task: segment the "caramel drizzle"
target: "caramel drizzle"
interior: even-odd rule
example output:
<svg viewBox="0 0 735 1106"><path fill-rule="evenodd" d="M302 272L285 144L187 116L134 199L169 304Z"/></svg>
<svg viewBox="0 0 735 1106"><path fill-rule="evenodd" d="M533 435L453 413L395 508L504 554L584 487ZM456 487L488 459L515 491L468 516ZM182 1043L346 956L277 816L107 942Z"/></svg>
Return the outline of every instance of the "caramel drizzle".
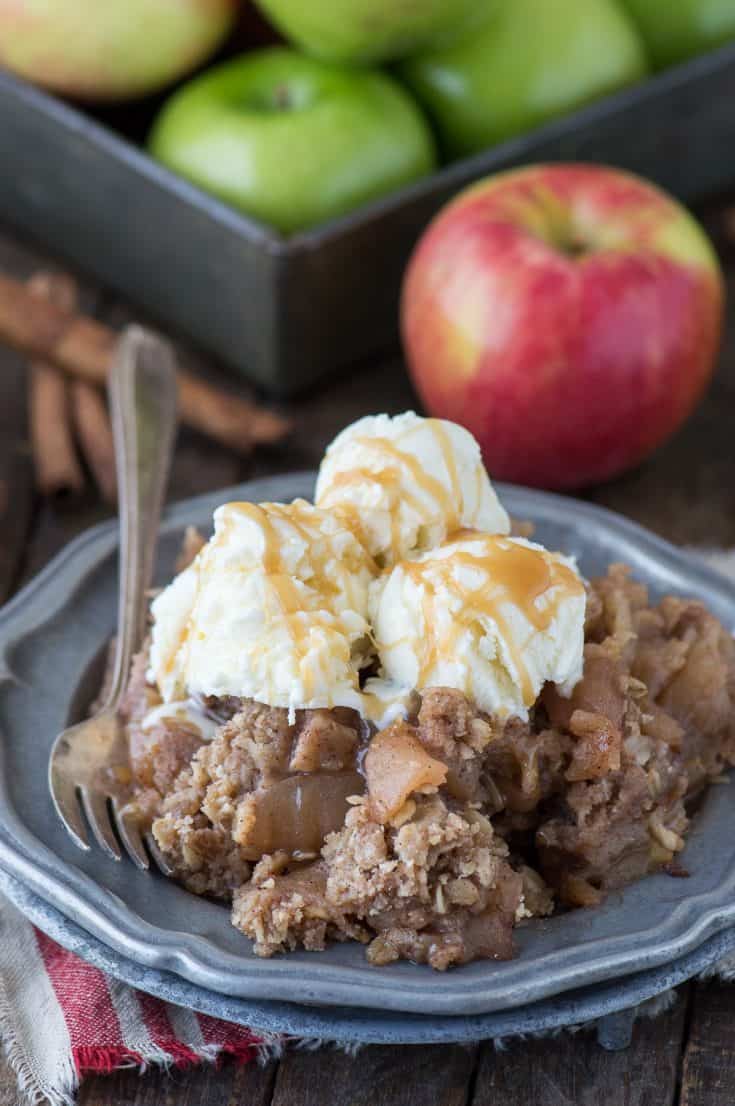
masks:
<svg viewBox="0 0 735 1106"><path fill-rule="evenodd" d="M197 578L194 601L188 616L177 635L177 639L162 664L162 671L164 676L170 676L173 671L177 657L185 647L189 646L191 633L193 626L193 615L199 588L202 554L201 552L191 564L190 570L196 572Z"/></svg>
<svg viewBox="0 0 735 1106"><path fill-rule="evenodd" d="M447 533L451 533L459 527L461 522L461 505L463 496L457 469L454 450L446 427L440 420L430 419L428 425L440 449L449 481L449 491L444 490L444 506L447 513Z"/></svg>
<svg viewBox="0 0 735 1106"><path fill-rule="evenodd" d="M307 597L298 588L285 563L283 553L283 540L273 520L279 518L302 538L308 549L315 575L308 585L319 595L338 591L338 585L329 579L327 572L327 561L337 556L334 544L337 534L319 534L323 546L319 550L310 528L312 507L304 501L295 500L291 505L277 504L260 505L247 502L234 502L227 504L223 519L213 543L222 545L232 529L232 511L248 516L259 527L264 543L262 562L264 572L267 578L269 600L266 612L270 619L281 616L295 649L304 682L305 699L312 699L314 690L314 673L303 668L310 633L314 628L332 629L332 624L328 618L321 618L318 610L309 610ZM349 573L345 575L349 603L355 606ZM273 688L271 684L268 692L271 699Z"/></svg>
<svg viewBox="0 0 735 1106"><path fill-rule="evenodd" d="M446 520L446 532L451 533L460 526L463 494L455 459L454 449L447 429L440 419L427 419L408 428L394 441L384 437L359 436L355 441L370 451L380 453L394 463L377 470L357 466L335 474L321 500L323 506L340 499L332 494L344 488L367 482L376 483L388 493L399 493L399 504L391 504L391 552L394 558L400 551L400 523L398 507L403 503L409 505L424 523L433 521L440 512ZM442 456L448 484L426 472L416 455L400 447L411 435L427 429L431 432ZM424 496L416 495L402 485L401 478L404 471L408 472L413 482ZM360 523L355 530L357 538L364 543L364 529ZM354 512L348 516L353 519Z"/></svg>
<svg viewBox="0 0 735 1106"><path fill-rule="evenodd" d="M380 451L397 463L377 471L356 467L336 474L321 501L323 506L334 500L333 491L367 481L377 482L385 491L399 493L401 502L409 505L423 522L434 521L438 509L445 516L447 533L455 532L461 521L462 490L450 435L440 419L427 419L408 428L394 442L385 438L359 437L360 444ZM280 536L269 515L277 515L295 529L309 547L313 560L315 555L307 517L309 505L298 500L288 506L278 504L258 505L247 502L231 502L209 547L222 545L231 532L233 510L249 516L260 527L264 540L263 566L279 610L302 662L306 651L305 642L311 627L327 624L318 618L305 619L304 600L284 566ZM441 453L448 485L426 472L417 457L395 444L426 428L430 430ZM365 529L358 510L348 504L340 504L341 517L362 547L367 548ZM163 667L164 674L171 674L177 656L189 643L196 603L196 597L191 614ZM321 593L338 590L326 573L326 556L315 562L315 583ZM391 552L395 558L400 549L400 512L394 508L391 512ZM401 486L401 469L407 470L424 498ZM324 536L327 555L335 555L331 536ZM481 472L478 468L477 480L478 504L481 499ZM200 576L206 549L196 563ZM347 580L351 605L355 606L349 576ZM311 673L306 683L312 684Z"/></svg>
<svg viewBox="0 0 735 1106"><path fill-rule="evenodd" d="M162 672L164 676L170 676L173 670L178 655L188 643L190 632L191 617L189 617L180 630L176 641L163 661L162 666Z"/></svg>
<svg viewBox="0 0 735 1106"><path fill-rule="evenodd" d="M470 531L459 531L453 539L482 541L483 553L458 550L447 557L423 562L402 562L402 570L423 590L422 609L424 624L419 661L418 688L425 686L440 658L452 655L459 635L482 615L492 619L498 628L519 675L521 694L526 707L535 701L535 689L523 657L528 641L517 643L509 620L503 612L503 606L511 605L520 611L537 632L548 631L563 599L584 593L583 584L574 571L543 551L530 549L501 537L481 537ZM440 585L461 598L462 607L453 617L452 629L440 640L437 634L437 590ZM476 588L461 585L452 570L460 566L483 573L485 580ZM539 609L536 601L554 589L554 599Z"/></svg>
<svg viewBox="0 0 735 1106"><path fill-rule="evenodd" d="M302 616L304 612L304 601L284 565L281 537L268 512L260 505L243 502L229 505L250 518L260 527L264 539L263 566L269 585L271 598L275 600L275 610L266 611L271 620L279 612L283 617L285 626L294 646L304 681L305 698L310 699L313 691L313 681L311 673L303 673L303 662L306 651L306 640L309 628ZM288 520L305 541L310 541L305 527L300 524L295 507L294 517ZM284 519L284 513L277 510L277 505L271 503L269 510ZM316 567L319 576L323 576L323 565ZM269 698L272 698L272 685L269 680Z"/></svg>

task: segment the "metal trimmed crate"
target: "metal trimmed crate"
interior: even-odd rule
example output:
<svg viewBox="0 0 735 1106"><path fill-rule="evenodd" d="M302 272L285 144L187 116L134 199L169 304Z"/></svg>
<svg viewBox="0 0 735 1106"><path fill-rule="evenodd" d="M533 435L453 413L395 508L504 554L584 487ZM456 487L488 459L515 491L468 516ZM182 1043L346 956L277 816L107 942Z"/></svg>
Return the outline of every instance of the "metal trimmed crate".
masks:
<svg viewBox="0 0 735 1106"><path fill-rule="evenodd" d="M539 160L584 160L605 162L640 172L690 202L735 183L735 47L733 43L652 77L532 132L445 167L418 182L322 226L287 239L211 197L157 164L134 144L77 109L0 71L0 218L18 226L201 345L272 394L287 397L304 390L324 375L394 346L397 336L397 302L402 272L411 249L426 223L457 190L488 173Z"/></svg>

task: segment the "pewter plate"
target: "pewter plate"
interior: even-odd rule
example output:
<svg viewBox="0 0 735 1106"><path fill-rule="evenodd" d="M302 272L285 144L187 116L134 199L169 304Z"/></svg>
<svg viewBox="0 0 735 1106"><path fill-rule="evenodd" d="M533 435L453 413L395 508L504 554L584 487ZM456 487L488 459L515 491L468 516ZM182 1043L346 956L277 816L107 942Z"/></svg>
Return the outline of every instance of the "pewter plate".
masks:
<svg viewBox="0 0 735 1106"><path fill-rule="evenodd" d="M507 963L477 962L441 975L407 962L376 969L368 965L361 946L340 943L321 953L297 952L265 961L253 956L249 942L230 926L227 908L193 896L161 876L107 860L101 852L79 853L57 822L45 787L48 752L55 735L90 697L99 674L102 648L114 627L116 603L116 526L104 523L73 542L0 613L0 866L37 897L101 944L141 968L170 973L208 991L246 1000L281 1000L296 1004L436 1015L479 1015L524 1006L560 994L668 964L735 922L735 815L732 784L712 787L694 823L682 862L692 874L688 881L655 874L609 897L602 906L524 925L517 930L518 958ZM498 489L512 515L535 521L538 540L576 556L587 576L602 572L610 561L625 560L656 596L669 593L700 596L728 627L735 627L735 589L715 573L634 524L592 505L530 490L509 487ZM284 500L312 494L313 473L272 478L177 504L165 516L159 552L158 580L169 578L182 532L189 522L207 529L214 505L227 499Z"/></svg>
<svg viewBox="0 0 735 1106"><path fill-rule="evenodd" d="M336 1006L310 1006L274 1000L249 1000L220 994L192 984L172 973L139 966L79 928L64 915L0 870L0 890L26 917L58 943L114 977L166 1001L249 1027L264 1034L285 1034L301 1039L352 1044L424 1044L472 1042L485 1039L506 1040L522 1035L545 1033L580 1025L596 1029L598 1044L613 1050L627 1047L640 1006L695 976L717 976L720 962L731 965L735 944L735 927L719 931L687 954L661 966L582 989L577 989L525 1006L470 1016L426 1015Z"/></svg>

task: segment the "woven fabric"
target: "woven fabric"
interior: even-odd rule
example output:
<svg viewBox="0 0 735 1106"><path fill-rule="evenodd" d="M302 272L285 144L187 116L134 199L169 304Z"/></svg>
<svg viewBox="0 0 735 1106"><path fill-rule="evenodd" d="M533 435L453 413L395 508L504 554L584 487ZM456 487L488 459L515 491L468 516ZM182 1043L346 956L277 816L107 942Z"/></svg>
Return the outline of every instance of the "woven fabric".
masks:
<svg viewBox="0 0 735 1106"><path fill-rule="evenodd" d="M232 1055L242 1062L255 1061L262 1046L262 1040L246 1028L178 1007L146 994L108 976L60 946L36 928L6 899L0 896L0 1033L24 1096L30 1102L49 1102L54 1106L71 1106L80 1080L90 1072L108 1073L118 1068L134 1066L144 1070L152 1064L169 1067L216 1061L222 1055Z"/></svg>

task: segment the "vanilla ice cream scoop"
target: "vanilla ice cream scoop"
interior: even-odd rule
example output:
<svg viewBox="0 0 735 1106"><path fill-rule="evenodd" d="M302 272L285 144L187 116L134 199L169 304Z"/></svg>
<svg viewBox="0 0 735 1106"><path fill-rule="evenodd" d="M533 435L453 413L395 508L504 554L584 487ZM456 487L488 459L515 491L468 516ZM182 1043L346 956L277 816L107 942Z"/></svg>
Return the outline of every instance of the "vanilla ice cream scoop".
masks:
<svg viewBox="0 0 735 1106"><path fill-rule="evenodd" d="M372 652L368 621L368 587L374 575L374 564L343 519L298 500L290 505L227 503L216 510L213 536L192 563L154 600L150 670L165 702L201 695L228 695L248 697L270 705L291 708L346 706L360 708L358 669L369 660Z"/></svg>
<svg viewBox="0 0 735 1106"><path fill-rule="evenodd" d="M515 715L525 719L546 681L555 683L563 695L569 695L582 675L586 591L573 561L520 538L464 533L449 543L400 563L371 587L371 610L383 676L399 686L421 689L444 685L461 690L482 710L502 717Z"/></svg>
<svg viewBox="0 0 735 1106"><path fill-rule="evenodd" d="M498 500L482 462L479 446L469 431L449 421L423 418L411 412L391 418L387 414L362 418L341 432L328 448L321 465L316 490L316 502L319 507L343 512L380 566L391 565L414 552L431 549L461 527L492 533L509 533L509 517Z"/></svg>

